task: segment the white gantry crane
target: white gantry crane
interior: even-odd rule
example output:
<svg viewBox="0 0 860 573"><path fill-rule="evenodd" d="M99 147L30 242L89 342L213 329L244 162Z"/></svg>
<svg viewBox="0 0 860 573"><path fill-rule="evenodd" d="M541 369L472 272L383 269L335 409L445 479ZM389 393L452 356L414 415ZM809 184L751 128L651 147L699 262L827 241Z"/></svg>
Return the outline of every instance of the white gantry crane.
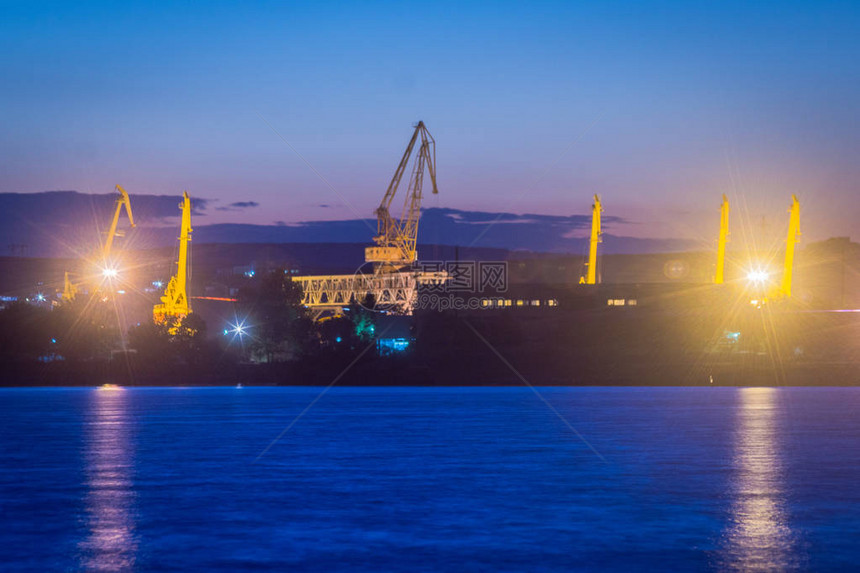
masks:
<svg viewBox="0 0 860 573"><path fill-rule="evenodd" d="M372 295L378 306L398 314L410 314L414 308L420 284L447 281L447 275L444 271L424 272L417 268L417 239L425 171L429 174L433 195L438 193L435 166L435 142L423 122L419 121L376 213L378 222L377 234L373 239L377 245L365 248L365 262L373 264L373 274L298 276L293 279L301 285L303 290L303 302L317 318L325 311L341 312L344 306L361 301L368 295ZM413 162L401 216L398 220L391 215L391 207L417 145L417 154Z"/></svg>

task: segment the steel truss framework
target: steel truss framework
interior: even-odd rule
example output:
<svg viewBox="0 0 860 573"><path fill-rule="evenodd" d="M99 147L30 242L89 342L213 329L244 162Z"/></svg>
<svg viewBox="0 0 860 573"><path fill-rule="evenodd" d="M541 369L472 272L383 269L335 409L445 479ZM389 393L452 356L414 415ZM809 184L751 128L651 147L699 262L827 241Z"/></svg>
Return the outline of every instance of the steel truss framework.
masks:
<svg viewBox="0 0 860 573"><path fill-rule="evenodd" d="M344 306L362 302L369 293L374 296L377 307L399 314L411 314L415 306L419 284L442 284L448 279L446 272L402 272L373 274L301 276L293 277L293 280L301 285L303 292L303 303L317 317L324 311L340 312Z"/></svg>

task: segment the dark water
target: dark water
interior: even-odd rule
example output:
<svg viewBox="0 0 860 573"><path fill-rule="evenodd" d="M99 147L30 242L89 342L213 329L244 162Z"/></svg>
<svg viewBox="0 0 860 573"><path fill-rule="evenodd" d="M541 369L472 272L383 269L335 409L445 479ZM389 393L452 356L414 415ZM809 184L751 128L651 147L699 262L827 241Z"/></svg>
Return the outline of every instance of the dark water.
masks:
<svg viewBox="0 0 860 573"><path fill-rule="evenodd" d="M3 571L124 570L153 571L322 570L404 571L453 570L848 570L860 561L860 391L853 389L616 388L540 389L543 396L591 447L528 389L332 389L255 462L258 456L318 394L318 388L214 389L0 389L0 562Z"/></svg>

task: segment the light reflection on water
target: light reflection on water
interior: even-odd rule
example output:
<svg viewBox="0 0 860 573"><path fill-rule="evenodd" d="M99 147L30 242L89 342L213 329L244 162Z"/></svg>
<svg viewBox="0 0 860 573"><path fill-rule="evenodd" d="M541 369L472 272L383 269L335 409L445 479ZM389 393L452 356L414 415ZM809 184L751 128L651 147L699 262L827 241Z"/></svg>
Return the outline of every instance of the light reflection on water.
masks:
<svg viewBox="0 0 860 573"><path fill-rule="evenodd" d="M89 571L121 571L133 568L137 546L134 520L133 461L134 455L128 409L129 393L119 388L94 389L91 394L90 410L85 429L85 472L88 491L85 498L87 537L79 544L81 567Z"/></svg>
<svg viewBox="0 0 860 573"><path fill-rule="evenodd" d="M796 540L786 511L785 480L776 401L778 390L773 388L744 388L739 390L741 403L738 413L733 456L733 488L731 492L730 522L724 540L725 546L723 569L750 571L791 569L797 567Z"/></svg>
<svg viewBox="0 0 860 573"><path fill-rule="evenodd" d="M860 490L856 480L860 472L860 388L781 388L774 390L723 388L565 388L540 390L607 459L606 464L591 452L526 388L334 388L255 465L252 459L320 393L318 388L248 388L239 391L229 388L92 390L88 389L0 389L0 571L170 570L232 573L243 570L294 571L497 571L704 571L770 570L851 571L860 560Z"/></svg>

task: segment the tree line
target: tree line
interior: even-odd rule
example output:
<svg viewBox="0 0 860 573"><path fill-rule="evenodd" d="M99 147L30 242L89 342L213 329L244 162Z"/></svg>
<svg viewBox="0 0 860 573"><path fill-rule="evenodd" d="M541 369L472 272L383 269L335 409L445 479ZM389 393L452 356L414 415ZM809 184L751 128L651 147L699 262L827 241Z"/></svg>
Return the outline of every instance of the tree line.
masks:
<svg viewBox="0 0 860 573"><path fill-rule="evenodd" d="M123 362L147 380L177 372L203 377L214 374L233 371L240 365L274 365L304 361L347 360L360 351L359 347L368 344L374 318L372 298L350 306L346 314L321 322L314 322L302 304L302 288L281 269L259 274L256 280L239 290L235 311L248 326L235 325L223 335L210 331L207 324L198 314L192 313L181 319L170 319L161 323L147 322L132 326L125 334L121 330L114 301L105 296L81 297L49 309L22 302L13 303L0 311L0 364L27 368L51 364L53 369L73 369L84 364Z"/></svg>

